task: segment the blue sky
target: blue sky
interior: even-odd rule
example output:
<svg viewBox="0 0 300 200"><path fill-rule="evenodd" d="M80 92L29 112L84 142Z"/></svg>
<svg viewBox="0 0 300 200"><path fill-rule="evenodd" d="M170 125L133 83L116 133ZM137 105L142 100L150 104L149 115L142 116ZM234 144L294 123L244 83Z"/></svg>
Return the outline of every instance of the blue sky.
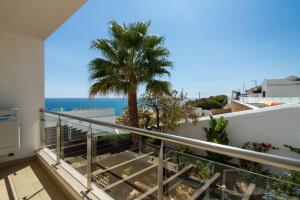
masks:
<svg viewBox="0 0 300 200"><path fill-rule="evenodd" d="M253 80L257 80L259 84L263 79L280 78L290 75L300 75L300 0L295 0L169 0L90 0L71 17L55 32L45 42L45 83L46 97L88 97L89 84L87 66L88 62L100 54L89 48L91 41L97 38L109 38L107 22L112 19L121 23L126 22L151 20L150 33L166 36L165 45L171 52L170 60L174 62L170 78L173 88L179 90L183 89L187 92L189 97L197 97L199 92L204 96L220 94L230 94L231 90L242 89L243 81L248 88L254 85ZM144 92L142 87L138 93Z"/></svg>

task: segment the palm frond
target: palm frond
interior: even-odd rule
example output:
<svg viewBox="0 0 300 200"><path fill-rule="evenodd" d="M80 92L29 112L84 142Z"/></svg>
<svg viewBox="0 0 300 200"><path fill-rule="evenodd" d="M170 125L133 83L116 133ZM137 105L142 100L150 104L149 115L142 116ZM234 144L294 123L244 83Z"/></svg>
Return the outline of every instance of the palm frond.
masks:
<svg viewBox="0 0 300 200"><path fill-rule="evenodd" d="M92 42L90 46L91 49L95 49L100 51L104 57L112 61L117 62L118 58L116 54L116 51L113 46L112 46L110 41L105 39L97 39L93 41Z"/></svg>
<svg viewBox="0 0 300 200"><path fill-rule="evenodd" d="M113 20L109 22L110 29L110 33L111 33L113 39L120 41L122 41L123 35L125 31L124 28L115 21L113 21Z"/></svg>
<svg viewBox="0 0 300 200"><path fill-rule="evenodd" d="M106 95L110 93L119 95L123 95L127 93L128 89L128 82L120 80L118 80L112 77L109 77L105 78L99 79L91 85L89 92L89 96L92 97L98 95L96 94L102 95Z"/></svg>
<svg viewBox="0 0 300 200"><path fill-rule="evenodd" d="M163 45L164 41L164 37L155 35L153 35L145 37L145 48L153 48L159 45Z"/></svg>
<svg viewBox="0 0 300 200"><path fill-rule="evenodd" d="M111 62L100 58L97 58L90 61L89 66L90 77L89 78L91 81L97 79L107 76L113 76L117 75L117 70L118 66Z"/></svg>
<svg viewBox="0 0 300 200"><path fill-rule="evenodd" d="M151 93L153 94L160 95L164 94L171 95L171 86L170 82L166 81L158 80L152 80L148 82L146 86L146 91Z"/></svg>
<svg viewBox="0 0 300 200"><path fill-rule="evenodd" d="M137 89L140 84L146 84L146 90L159 93L169 93L170 83L166 81L156 80L165 75L171 76L167 68L173 65L168 59L169 51L163 47L164 37L147 34L151 22L137 22L121 25L114 21L109 21L109 28L111 35L111 39L97 39L91 42L91 48L97 50L101 53L101 57L91 60L88 66L91 81L90 96L94 96L98 94L105 94L110 93L125 94L133 88Z"/></svg>

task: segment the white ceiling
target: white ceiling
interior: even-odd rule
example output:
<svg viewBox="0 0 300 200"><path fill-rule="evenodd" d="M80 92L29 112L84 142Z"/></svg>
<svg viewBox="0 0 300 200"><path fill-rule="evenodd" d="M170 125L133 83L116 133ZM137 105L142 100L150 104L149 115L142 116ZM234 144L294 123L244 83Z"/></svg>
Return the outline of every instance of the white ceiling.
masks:
<svg viewBox="0 0 300 200"><path fill-rule="evenodd" d="M53 32L69 17L78 9L84 4L86 0L0 0L0 29L9 32L30 37L45 40Z"/></svg>

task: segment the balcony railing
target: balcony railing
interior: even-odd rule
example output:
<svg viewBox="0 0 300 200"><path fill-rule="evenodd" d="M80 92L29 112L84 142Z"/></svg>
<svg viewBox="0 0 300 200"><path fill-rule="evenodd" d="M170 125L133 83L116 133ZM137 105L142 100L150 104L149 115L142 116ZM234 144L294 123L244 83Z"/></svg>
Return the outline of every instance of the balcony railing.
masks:
<svg viewBox="0 0 300 200"><path fill-rule="evenodd" d="M219 154L266 165L272 170L279 168L287 173L295 173L292 171L300 171L300 160L252 151L178 136L174 134L167 134L100 121L73 116L68 114L41 110L41 120L42 124L41 135L41 143L43 148L49 149L54 153L58 165L63 162L73 167L83 178L83 183L89 190L96 185L114 199L214 199L276 199L279 195L282 199L299 198L300 192L300 186L296 184L265 175L259 174L241 169L230 163L222 164L193 153L194 148ZM133 134L142 136L140 137L132 137Z"/></svg>

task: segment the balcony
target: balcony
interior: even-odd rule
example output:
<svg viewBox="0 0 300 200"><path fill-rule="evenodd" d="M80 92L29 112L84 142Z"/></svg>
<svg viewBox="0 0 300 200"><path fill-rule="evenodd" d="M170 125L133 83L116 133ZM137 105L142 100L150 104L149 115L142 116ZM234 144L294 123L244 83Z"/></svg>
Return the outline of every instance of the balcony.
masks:
<svg viewBox="0 0 300 200"><path fill-rule="evenodd" d="M31 158L22 159L21 162L16 163L7 165L0 168L0 192L1 200L18 199L68 199L69 197L60 189L56 183L46 172L35 157L29 157Z"/></svg>
<svg viewBox="0 0 300 200"><path fill-rule="evenodd" d="M43 164L47 168L53 173L55 177L68 185L70 193L76 194L78 198L95 199L218 199L276 199L279 194L281 199L299 199L300 186L296 184L265 175L258 174L241 169L232 163L223 164L208 159L202 155L194 154L192 150L196 148L217 153L236 158L258 162L277 173L296 171L300 171L300 161L294 159L256 152L182 137L113 124L77 117L62 113L41 111L41 140L42 148L37 151L37 157ZM189 146L189 152L176 149L176 145L182 145ZM107 128L116 129L119 134L110 133ZM138 139L132 140L132 133L142 136Z"/></svg>
<svg viewBox="0 0 300 200"><path fill-rule="evenodd" d="M233 147L218 145L198 140L113 124L73 116L63 113L41 111L41 147L36 153L36 157L25 158L2 166L0 173L1 180L0 191L1 199L135 199L244 199L299 199L300 186L292 182L288 182L271 176L254 173L239 168L234 163L219 163L212 160L208 160L205 156L194 153L193 148L218 153L240 159L258 162L264 165L266 169L272 170L275 174L292 173L292 170L299 171L300 167L300 161L298 160L245 150ZM132 133L142 136L138 139L133 140ZM175 148L180 147L189 147L189 151L183 148Z"/></svg>

